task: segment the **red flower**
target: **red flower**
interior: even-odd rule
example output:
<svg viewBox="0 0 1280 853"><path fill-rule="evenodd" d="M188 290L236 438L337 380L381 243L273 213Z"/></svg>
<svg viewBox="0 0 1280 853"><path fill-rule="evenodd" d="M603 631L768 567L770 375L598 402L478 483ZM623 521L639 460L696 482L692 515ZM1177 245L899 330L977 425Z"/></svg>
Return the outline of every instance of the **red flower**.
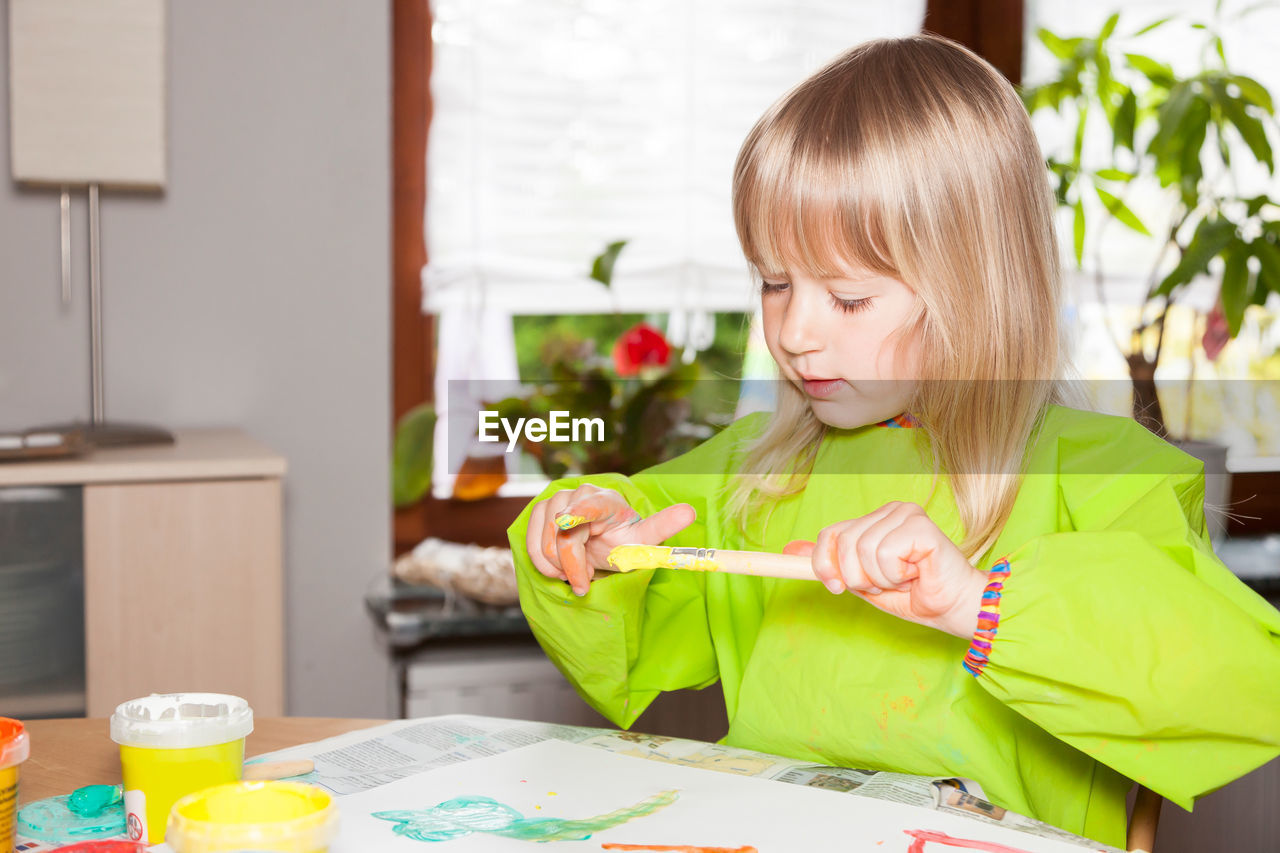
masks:
<svg viewBox="0 0 1280 853"><path fill-rule="evenodd" d="M649 324L641 322L622 334L615 344L612 355L615 369L619 376L631 376L639 373L643 367L652 366L663 367L669 362L671 347L661 332Z"/></svg>
<svg viewBox="0 0 1280 853"><path fill-rule="evenodd" d="M1214 307L1208 316L1205 330L1202 340L1202 345L1209 360L1214 362L1230 339L1230 332L1220 300Z"/></svg>

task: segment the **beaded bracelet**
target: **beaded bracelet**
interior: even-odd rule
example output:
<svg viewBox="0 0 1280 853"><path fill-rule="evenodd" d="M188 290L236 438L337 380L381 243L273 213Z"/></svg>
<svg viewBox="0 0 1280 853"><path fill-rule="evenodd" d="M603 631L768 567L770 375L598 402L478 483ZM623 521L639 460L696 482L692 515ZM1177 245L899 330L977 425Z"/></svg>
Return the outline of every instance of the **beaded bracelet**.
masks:
<svg viewBox="0 0 1280 853"><path fill-rule="evenodd" d="M1005 579L1010 576L1010 566L1007 558L1002 558L989 571L989 579L983 592L977 627L963 662L965 669L976 678L987 665L1000 617L999 607Z"/></svg>

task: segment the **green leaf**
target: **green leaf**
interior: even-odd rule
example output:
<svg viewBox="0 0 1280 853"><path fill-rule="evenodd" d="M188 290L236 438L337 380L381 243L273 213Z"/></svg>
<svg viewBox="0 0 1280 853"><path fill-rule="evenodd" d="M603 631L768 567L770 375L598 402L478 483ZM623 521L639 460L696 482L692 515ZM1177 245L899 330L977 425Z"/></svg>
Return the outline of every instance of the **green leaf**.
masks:
<svg viewBox="0 0 1280 853"><path fill-rule="evenodd" d="M1225 124L1220 117L1215 122L1215 127L1216 131L1215 135L1216 143L1220 156L1224 165L1230 168L1231 164L1231 158L1230 147L1226 138L1223 132Z"/></svg>
<svg viewBox="0 0 1280 853"><path fill-rule="evenodd" d="M1108 18L1098 36L1097 40L1100 46L1114 31L1119 19L1119 12L1115 12Z"/></svg>
<svg viewBox="0 0 1280 853"><path fill-rule="evenodd" d="M1111 94L1116 85L1112 78L1110 60L1105 53L1099 52L1096 57L1095 64L1097 71L1097 98L1106 106L1112 102Z"/></svg>
<svg viewBox="0 0 1280 853"><path fill-rule="evenodd" d="M1037 30L1037 35L1042 43L1058 58L1065 60L1072 58L1083 39L1078 37L1065 40L1042 27Z"/></svg>
<svg viewBox="0 0 1280 853"><path fill-rule="evenodd" d="M1017 86L1016 89L1026 111L1030 114L1034 114L1040 107L1046 105L1042 102L1045 97L1043 93L1048 84L1030 87L1024 86Z"/></svg>
<svg viewBox="0 0 1280 853"><path fill-rule="evenodd" d="M1067 194L1075 174L1070 165L1049 157L1047 161L1051 174L1056 179L1054 187L1056 205L1068 207Z"/></svg>
<svg viewBox="0 0 1280 853"><path fill-rule="evenodd" d="M1156 116L1158 129L1149 146L1149 150L1159 159L1165 157L1177 135L1187 113L1196 97L1191 85L1185 81L1176 84L1171 90L1168 99L1159 105Z"/></svg>
<svg viewBox="0 0 1280 853"><path fill-rule="evenodd" d="M1088 114L1088 102L1082 101L1079 106L1075 136L1073 146L1073 166L1077 169L1081 167L1083 145Z"/></svg>
<svg viewBox="0 0 1280 853"><path fill-rule="evenodd" d="M1183 178L1190 178L1191 191L1195 193L1195 185L1203 175L1201 156L1211 115L1211 109L1208 102L1203 98L1197 97L1190 104L1183 121L1174 139L1181 147L1179 162Z"/></svg>
<svg viewBox="0 0 1280 853"><path fill-rule="evenodd" d="M1023 101L1028 113L1032 114L1041 108L1059 109L1066 93L1062 80L1057 80L1023 90L1022 95Z"/></svg>
<svg viewBox="0 0 1280 853"><path fill-rule="evenodd" d="M1267 139L1264 126L1259 119L1248 114L1240 101L1225 96L1220 104L1227 118L1240 134L1257 160L1267 166L1269 172L1274 172L1274 166L1271 147Z"/></svg>
<svg viewBox="0 0 1280 853"><path fill-rule="evenodd" d="M1264 305L1272 292L1280 293L1280 269L1272 270L1266 264L1262 262L1256 246L1251 244L1255 257L1259 257L1260 267L1254 280L1253 290L1250 296L1250 304L1259 305ZM1276 263L1280 263L1279 258Z"/></svg>
<svg viewBox="0 0 1280 853"><path fill-rule="evenodd" d="M1114 143L1132 151L1134 150L1134 132L1136 121L1136 96L1132 90L1127 90L1116 113L1113 128L1113 135Z"/></svg>
<svg viewBox="0 0 1280 853"><path fill-rule="evenodd" d="M1128 172L1113 168L1099 169L1094 175L1105 180L1128 182L1134 179L1135 173Z"/></svg>
<svg viewBox="0 0 1280 853"><path fill-rule="evenodd" d="M1235 238L1235 225L1227 219L1211 219L1207 217L1197 225L1194 235L1183 250L1181 258L1175 267L1148 297L1168 296L1178 287L1185 284L1198 274L1206 272L1210 261L1221 253Z"/></svg>
<svg viewBox="0 0 1280 853"><path fill-rule="evenodd" d="M1077 200L1074 206L1073 229L1073 243L1076 262L1078 267L1082 267L1082 263L1085 233L1085 218L1083 206L1080 200Z"/></svg>
<svg viewBox="0 0 1280 853"><path fill-rule="evenodd" d="M1267 195L1263 194L1252 197L1244 200L1247 206L1247 216L1251 217L1259 215L1263 207L1273 203ZM1275 224L1280 225L1280 223Z"/></svg>
<svg viewBox="0 0 1280 853"><path fill-rule="evenodd" d="M1166 88L1173 88L1176 78L1171 66L1145 55L1126 53L1125 58L1130 66L1144 75L1154 84Z"/></svg>
<svg viewBox="0 0 1280 853"><path fill-rule="evenodd" d="M430 488L433 464L433 435L437 416L433 405L424 403L412 409L403 416L398 423L394 439L392 465L392 492L393 502L396 507L408 506L420 500Z"/></svg>
<svg viewBox="0 0 1280 853"><path fill-rule="evenodd" d="M1167 16L1151 23L1134 33L1130 37L1134 37L1142 35L1159 27L1173 19L1174 16Z"/></svg>
<svg viewBox="0 0 1280 853"><path fill-rule="evenodd" d="M1259 279L1255 286L1258 291L1262 290L1265 283L1267 292L1280 292L1280 247L1263 237L1258 237L1251 242L1250 247L1254 256L1258 258L1260 266ZM1267 294L1263 293L1261 302L1265 302ZM1253 299L1257 301L1258 294L1256 291Z"/></svg>
<svg viewBox="0 0 1280 853"><path fill-rule="evenodd" d="M1261 108L1270 114L1274 114L1274 108L1272 98L1269 91L1260 83L1254 79L1243 75L1232 75L1226 79L1239 87L1243 99L1253 105Z"/></svg>
<svg viewBox="0 0 1280 853"><path fill-rule="evenodd" d="M605 250L598 256L593 261L590 277L610 288L615 263L619 254L628 242L627 239L609 243Z"/></svg>
<svg viewBox="0 0 1280 853"><path fill-rule="evenodd" d="M1249 272L1247 263L1249 254L1247 245L1239 241L1235 241L1227 248L1224 259L1225 263L1220 293L1222 301L1224 315L1228 325L1229 335L1234 338L1239 332L1245 308L1248 302L1247 290L1249 281Z"/></svg>
<svg viewBox="0 0 1280 853"><path fill-rule="evenodd" d="M1138 232L1147 236L1151 236L1151 232L1147 228L1124 203L1121 199L1101 188L1094 186L1097 194L1109 212L1125 225Z"/></svg>

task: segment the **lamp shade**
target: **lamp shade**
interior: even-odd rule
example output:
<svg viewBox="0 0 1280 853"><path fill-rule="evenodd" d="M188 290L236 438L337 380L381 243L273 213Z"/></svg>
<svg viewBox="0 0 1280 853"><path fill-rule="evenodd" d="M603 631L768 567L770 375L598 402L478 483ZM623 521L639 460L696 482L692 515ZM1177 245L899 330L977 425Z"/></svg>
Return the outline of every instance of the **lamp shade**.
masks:
<svg viewBox="0 0 1280 853"><path fill-rule="evenodd" d="M165 98L165 0L10 0L10 81L12 174L16 181L50 184L88 184L160 189L166 182Z"/></svg>

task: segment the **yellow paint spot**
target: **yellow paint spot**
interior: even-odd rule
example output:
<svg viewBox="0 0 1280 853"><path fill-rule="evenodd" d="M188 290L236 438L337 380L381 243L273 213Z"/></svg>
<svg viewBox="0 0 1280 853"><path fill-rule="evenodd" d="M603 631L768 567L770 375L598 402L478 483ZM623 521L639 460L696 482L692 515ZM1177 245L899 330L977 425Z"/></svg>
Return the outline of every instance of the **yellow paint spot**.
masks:
<svg viewBox="0 0 1280 853"><path fill-rule="evenodd" d="M717 571L721 568L719 562L713 559L701 558L685 553L673 553L673 548L669 547L641 545L621 545L612 549L607 559L611 567L620 572L628 572L640 569L657 568L670 568L699 571Z"/></svg>
<svg viewBox="0 0 1280 853"><path fill-rule="evenodd" d="M556 525L562 530L568 530L582 524L588 520L584 516L576 515L562 515L555 518Z"/></svg>

